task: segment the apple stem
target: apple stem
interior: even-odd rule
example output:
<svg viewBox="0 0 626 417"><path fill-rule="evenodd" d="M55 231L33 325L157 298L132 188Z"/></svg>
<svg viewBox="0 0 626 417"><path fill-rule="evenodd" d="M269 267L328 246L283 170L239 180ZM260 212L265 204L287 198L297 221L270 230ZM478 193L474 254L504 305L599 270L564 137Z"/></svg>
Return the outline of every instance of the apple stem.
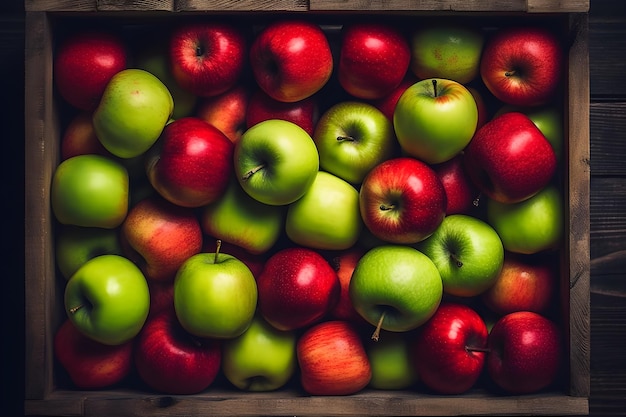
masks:
<svg viewBox="0 0 626 417"><path fill-rule="evenodd" d="M507 77L513 76L516 75L516 71L514 70L510 71L506 71L504 75Z"/></svg>
<svg viewBox="0 0 626 417"><path fill-rule="evenodd" d="M79 305L74 307L73 307L68 310L70 312L68 313L74 314L80 309L84 306L83 305Z"/></svg>
<svg viewBox="0 0 626 417"><path fill-rule="evenodd" d="M214 260L214 264L217 264L218 262L218 256L221 248L222 242L219 238L217 241L216 239L216 248Z"/></svg>
<svg viewBox="0 0 626 417"><path fill-rule="evenodd" d="M350 136L338 136L337 139L337 141L355 141L354 137Z"/></svg>
<svg viewBox="0 0 626 417"><path fill-rule="evenodd" d="M381 204L379 208L379 209L384 211L391 210L395 208L395 204L391 204L387 205L385 204Z"/></svg>
<svg viewBox="0 0 626 417"><path fill-rule="evenodd" d="M451 253L450 254L450 258L455 262L457 267L459 268L463 266L463 262L455 255L457 254Z"/></svg>
<svg viewBox="0 0 626 417"><path fill-rule="evenodd" d="M465 350L469 352L481 352L490 353L490 349L485 347L479 347L465 346Z"/></svg>
<svg viewBox="0 0 626 417"><path fill-rule="evenodd" d="M434 79L432 81L434 93L434 97L437 97L438 96L437 91L437 81L438 80Z"/></svg>
<svg viewBox="0 0 626 417"><path fill-rule="evenodd" d="M480 202L481 194L478 194L474 200L473 199L472 204L476 207L478 207Z"/></svg>
<svg viewBox="0 0 626 417"><path fill-rule="evenodd" d="M372 340L377 341L379 340L381 330L383 321L386 313L383 311L378 321L376 328L371 337Z"/></svg>
<svg viewBox="0 0 626 417"><path fill-rule="evenodd" d="M261 170L265 168L265 164L261 164L253 168L247 172L242 176L242 180L245 181L249 179L252 175Z"/></svg>

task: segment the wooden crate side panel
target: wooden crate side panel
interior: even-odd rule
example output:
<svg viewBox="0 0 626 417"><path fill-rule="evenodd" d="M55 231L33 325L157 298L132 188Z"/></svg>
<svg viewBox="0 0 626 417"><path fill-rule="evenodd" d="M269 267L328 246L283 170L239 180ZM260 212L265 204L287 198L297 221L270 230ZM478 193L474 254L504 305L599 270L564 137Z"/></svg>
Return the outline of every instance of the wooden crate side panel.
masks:
<svg viewBox="0 0 626 417"><path fill-rule="evenodd" d="M561 0L557 2L553 0L467 0L463 1L455 0L309 0L311 10L339 11L346 10L362 11L366 10L377 11L406 11L410 10L419 11L459 11L463 12L480 11L523 12L537 13L552 12L587 12L589 8L589 0Z"/></svg>
<svg viewBox="0 0 626 417"><path fill-rule="evenodd" d="M101 11L174 11L174 0L25 0L25 11L53 11L57 12L62 11L80 12Z"/></svg>
<svg viewBox="0 0 626 417"><path fill-rule="evenodd" d="M574 36L569 55L568 96L569 107L567 121L569 164L567 196L569 204L569 211L567 215L569 227L569 302L570 394L574 396L589 397L590 389L590 296L589 291L590 285L589 206L590 184L589 149L589 64L588 41L588 17L585 13L572 16L571 28Z"/></svg>
<svg viewBox="0 0 626 417"><path fill-rule="evenodd" d="M309 10L308 0L176 0L175 11L284 11L305 12Z"/></svg>
<svg viewBox="0 0 626 417"><path fill-rule="evenodd" d="M26 17L25 62L25 121L25 252L32 261L25 264L25 292L27 296L25 310L26 338L25 351L26 362L25 379L25 398L43 398L53 389L53 357L51 344L54 324L54 300L58 299L55 290L55 266L52 245L53 234L50 210L49 189L51 176L58 159L55 142L60 130L53 114L52 63L52 49L48 19L44 12L27 12Z"/></svg>

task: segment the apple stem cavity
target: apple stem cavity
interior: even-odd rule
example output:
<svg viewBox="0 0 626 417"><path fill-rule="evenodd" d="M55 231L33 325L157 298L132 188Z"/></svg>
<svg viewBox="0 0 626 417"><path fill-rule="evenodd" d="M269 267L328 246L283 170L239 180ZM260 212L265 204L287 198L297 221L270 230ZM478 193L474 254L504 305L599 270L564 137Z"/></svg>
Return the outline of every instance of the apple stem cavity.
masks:
<svg viewBox="0 0 626 417"><path fill-rule="evenodd" d="M74 314L84 306L82 304L71 308L68 310L70 314Z"/></svg>
<svg viewBox="0 0 626 417"><path fill-rule="evenodd" d="M452 253L450 253L450 258L454 261L456 266L459 268L460 268L463 266L463 262L458 258L456 254Z"/></svg>
<svg viewBox="0 0 626 417"><path fill-rule="evenodd" d="M223 242L219 239L217 240L216 241L216 248L214 260L214 264L217 264L218 262L218 258L220 251L222 243Z"/></svg>
<svg viewBox="0 0 626 417"><path fill-rule="evenodd" d="M265 164L261 164L253 168L247 172L242 176L242 180L245 181L246 181L253 175L259 171L265 168Z"/></svg>
<svg viewBox="0 0 626 417"><path fill-rule="evenodd" d="M385 317L386 312L384 311L383 311L378 321L376 328L373 333L371 337L372 340L377 341L378 341L380 337L380 333L382 328L382 324Z"/></svg>
<svg viewBox="0 0 626 417"><path fill-rule="evenodd" d="M381 204L379 208L380 210L384 211L393 210L395 208L395 204L388 204L390 205L385 204Z"/></svg>
<svg viewBox="0 0 626 417"><path fill-rule="evenodd" d="M492 351L488 348L484 347L479 347L465 346L465 350L469 352L480 352L489 353Z"/></svg>
<svg viewBox="0 0 626 417"><path fill-rule="evenodd" d="M432 80L434 95L434 97L437 97L438 96L437 89L437 80L435 79Z"/></svg>
<svg viewBox="0 0 626 417"><path fill-rule="evenodd" d="M355 141L355 138L351 136L338 136L337 139L338 142L347 141L351 142Z"/></svg>
<svg viewBox="0 0 626 417"><path fill-rule="evenodd" d="M510 70L512 71L506 71L504 75L507 77L515 76L516 75L516 71L514 70Z"/></svg>

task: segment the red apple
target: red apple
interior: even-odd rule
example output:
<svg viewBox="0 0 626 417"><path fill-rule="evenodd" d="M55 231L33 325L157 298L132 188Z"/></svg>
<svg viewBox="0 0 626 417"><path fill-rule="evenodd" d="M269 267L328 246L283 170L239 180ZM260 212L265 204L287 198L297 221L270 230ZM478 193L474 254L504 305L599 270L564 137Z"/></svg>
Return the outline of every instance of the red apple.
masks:
<svg viewBox="0 0 626 417"><path fill-rule="evenodd" d="M328 40L324 32L319 25L304 20L296 19L294 20L279 20L268 24L257 34L250 48L250 63L254 78L261 89L271 97L279 101L294 102L302 100L316 93L325 85L332 75L333 67L333 58Z"/></svg>
<svg viewBox="0 0 626 417"><path fill-rule="evenodd" d="M86 336L75 327L71 320L66 319L54 335L54 353L55 357L68 374L73 384L80 389L99 389L111 387L125 379L130 373L133 367L132 351L133 353L133 342L129 341L119 345L107 345L97 342Z"/></svg>
<svg viewBox="0 0 626 417"><path fill-rule="evenodd" d="M74 156L86 154L96 154L106 156L112 156L110 152L104 147L97 137L94 130L92 120L92 112L83 111L75 115L70 121L64 131L61 141L61 159L64 160Z"/></svg>
<svg viewBox="0 0 626 417"><path fill-rule="evenodd" d="M314 95L299 101L293 102L282 102L274 99L265 93L263 90L257 89L251 96L246 116L246 125L248 128L260 122L271 119L281 119L289 121L299 126L312 136L318 117L317 102Z"/></svg>
<svg viewBox="0 0 626 417"><path fill-rule="evenodd" d="M202 98L198 104L196 112L196 116L221 130L233 143L237 142L246 129L246 114L249 102L249 89L243 84L238 84L229 90L217 96Z"/></svg>
<svg viewBox="0 0 626 417"><path fill-rule="evenodd" d="M302 247L287 247L273 254L266 262L262 273L257 277L258 297L258 311L270 324L280 330L293 330L302 328L318 322L328 314L335 306L339 299L340 293L340 284L337 274L328 261L319 253L311 249Z"/></svg>
<svg viewBox="0 0 626 417"><path fill-rule="evenodd" d="M166 125L157 144L148 151L146 162L146 172L150 182L157 192L172 203L186 207L198 207L212 203L221 197L225 191L233 172L233 162L234 144L216 127L197 117L186 117L174 121Z"/></svg>
<svg viewBox="0 0 626 417"><path fill-rule="evenodd" d="M540 191L552 180L557 167L556 155L550 143L528 116L519 112L509 112L494 118L478 130L465 150L465 160L468 174L480 191L493 200L506 204L519 202L528 199Z"/></svg>
<svg viewBox="0 0 626 417"><path fill-rule="evenodd" d="M447 199L446 215L457 214L469 214L475 206L475 202L479 195L479 191L470 178L463 161L465 157L463 151L451 159L440 164L432 165L445 190Z"/></svg>
<svg viewBox="0 0 626 417"><path fill-rule="evenodd" d="M501 28L487 41L482 54L480 66L480 71L483 82L492 94L498 99L509 104L523 106L535 106L544 104L552 98L561 82L563 75L563 57L562 46L557 36L548 29L537 27L518 27L510 26Z"/></svg>
<svg viewBox="0 0 626 417"><path fill-rule="evenodd" d="M357 246L353 246L352 248L336 253L331 262L335 269L340 282L341 290L339 300L335 307L330 312L331 317L340 320L344 320L359 324L366 323L361 315L355 309L351 301L349 294L349 286L352 274L359 260L366 250Z"/></svg>
<svg viewBox="0 0 626 417"><path fill-rule="evenodd" d="M358 22L343 26L337 75L340 85L352 96L362 99L378 99L390 94L403 80L408 69L411 58L411 52L408 40L399 29L388 24L377 22Z"/></svg>
<svg viewBox="0 0 626 417"><path fill-rule="evenodd" d="M307 330L298 340L296 348L302 386L305 391L312 395L346 395L353 394L366 387L371 378L371 366L360 336L351 323L339 320L332 320L316 324Z"/></svg>
<svg viewBox="0 0 626 417"><path fill-rule="evenodd" d="M446 192L434 169L422 161L409 157L399 157L382 162L371 170L362 182L360 190L360 212L365 225L374 236L390 243L411 244L421 241L431 235L443 220L446 209Z"/></svg>
<svg viewBox="0 0 626 417"><path fill-rule="evenodd" d="M134 361L137 372L141 380L152 389L161 393L173 395L195 394L204 390L212 384L216 378L221 366L221 346L219 342L213 339L203 339L193 336L184 330L176 318L174 308L168 308L148 319L141 331L137 337L134 352Z"/></svg>
<svg viewBox="0 0 626 417"><path fill-rule="evenodd" d="M508 314L500 318L493 326L488 338L488 346L489 352L486 362L487 371L491 379L498 387L511 394L526 394L536 392L547 387L556 380L561 364L561 358L565 353L560 329L555 322L542 315L532 312L522 311Z"/></svg>
<svg viewBox="0 0 626 417"><path fill-rule="evenodd" d="M543 255L524 255L506 252L502 269L494 285L481 295L483 301L486 306L498 315L503 315L517 311L532 311L538 313L546 313L553 303L553 299L558 283L558 271L556 263L551 256Z"/></svg>
<svg viewBox="0 0 626 417"><path fill-rule="evenodd" d="M407 74L401 83L389 93L377 99L370 100L370 103L380 110L389 120L393 121L393 116L397 102L406 89L418 81L412 73L408 72Z"/></svg>
<svg viewBox="0 0 626 417"><path fill-rule="evenodd" d="M148 285L150 293L150 303L149 318L159 313L166 308L173 308L174 304L173 294L174 282L173 281L162 281L148 280Z"/></svg>
<svg viewBox="0 0 626 417"><path fill-rule="evenodd" d="M187 258L200 252L202 248L203 237L200 223L194 211L190 208L175 205L157 195L142 199L131 208L121 227L121 236L127 256L139 266L147 279L159 281L173 281L177 270Z"/></svg>
<svg viewBox="0 0 626 417"><path fill-rule="evenodd" d="M88 31L80 33L75 33L62 40L55 52L53 67L55 84L59 94L64 100L77 109L91 112L96 108L108 82L114 75L127 67L127 49L123 40L113 33L98 31Z"/></svg>
<svg viewBox="0 0 626 417"><path fill-rule="evenodd" d="M485 363L488 333L487 327L481 316L472 308L467 305L454 302L443 302L433 316L419 329L414 342L414 354L416 370L423 384L435 392L442 394L460 394L466 392L476 384L482 372Z"/></svg>
<svg viewBox="0 0 626 417"><path fill-rule="evenodd" d="M478 119L476 129L477 131L481 127L490 119L488 110L487 105L484 99L482 89L480 91L477 87L468 86L467 88L473 96L477 106L478 114Z"/></svg>
<svg viewBox="0 0 626 417"><path fill-rule="evenodd" d="M173 77L181 87L200 97L207 97L222 94L234 86L241 78L246 62L246 55L247 47L245 35L238 27L227 23L205 22L191 22L175 28L170 39L170 60Z"/></svg>

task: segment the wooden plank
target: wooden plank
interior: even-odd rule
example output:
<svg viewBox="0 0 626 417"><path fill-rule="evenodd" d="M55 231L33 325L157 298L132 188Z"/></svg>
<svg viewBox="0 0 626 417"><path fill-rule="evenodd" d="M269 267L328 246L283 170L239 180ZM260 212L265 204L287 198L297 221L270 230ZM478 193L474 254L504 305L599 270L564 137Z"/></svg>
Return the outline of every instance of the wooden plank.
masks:
<svg viewBox="0 0 626 417"><path fill-rule="evenodd" d="M308 0L217 0L176 0L175 11L284 11L305 12L309 10Z"/></svg>
<svg viewBox="0 0 626 417"><path fill-rule="evenodd" d="M553 0L513 0L509 1L495 0L416 0L310 0L310 10L359 11L408 11L412 10L419 11L489 11L538 13L555 12L589 12L589 0L561 0L557 2Z"/></svg>
<svg viewBox="0 0 626 417"><path fill-rule="evenodd" d="M33 11L80 11L84 12L95 11L97 10L97 0L24 0L24 4L26 12Z"/></svg>
<svg viewBox="0 0 626 417"><path fill-rule="evenodd" d="M616 178L592 177L591 182L592 188L594 192L591 196L590 202L591 240L591 258L594 259L616 252L626 250L626 178Z"/></svg>
<svg viewBox="0 0 626 417"><path fill-rule="evenodd" d="M531 13L548 13L553 12L576 13L584 13L588 12L590 7L589 0L561 0L557 1L551 0L527 0L527 6L526 10Z"/></svg>
<svg viewBox="0 0 626 417"><path fill-rule="evenodd" d="M97 0L97 10L100 11L173 11L175 0Z"/></svg>
<svg viewBox="0 0 626 417"><path fill-rule="evenodd" d="M33 262L27 262L25 266L25 286L27 290L26 310L25 357L27 358L25 380L26 384L25 391L26 398L44 398L53 389L53 357L51 344L54 322L54 303L59 299L55 290L54 261L52 246L53 233L50 212L49 187L53 171L57 164L59 126L54 121L52 75L52 41L50 36L47 17L44 12L27 12L26 17L25 64L25 118L26 122L25 127L25 252Z"/></svg>
<svg viewBox="0 0 626 417"><path fill-rule="evenodd" d="M170 11L174 10L174 0L24 0L25 11L41 11L58 12L62 11L73 12L114 11Z"/></svg>
<svg viewBox="0 0 626 417"><path fill-rule="evenodd" d="M591 171L593 176L599 176L626 177L626 148L624 145L626 138L626 102L590 103L591 164Z"/></svg>

